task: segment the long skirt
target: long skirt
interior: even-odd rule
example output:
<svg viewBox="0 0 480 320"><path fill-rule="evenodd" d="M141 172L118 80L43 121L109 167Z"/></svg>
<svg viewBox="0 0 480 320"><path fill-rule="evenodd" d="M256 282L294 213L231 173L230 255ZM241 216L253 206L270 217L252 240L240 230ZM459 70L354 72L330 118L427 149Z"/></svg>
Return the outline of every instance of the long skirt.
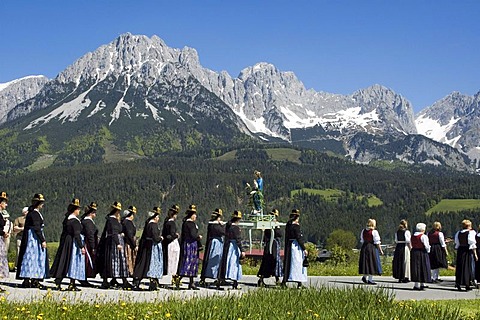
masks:
<svg viewBox="0 0 480 320"><path fill-rule="evenodd" d="M199 260L198 251L198 243L196 239L192 241L184 241L181 256L179 267L179 276L189 277L193 277L197 276L198 270L198 264Z"/></svg>
<svg viewBox="0 0 480 320"><path fill-rule="evenodd" d="M48 277L48 262L47 264L48 257L46 248L42 248L40 240L32 229L28 229L26 249L21 263L20 279L21 278L40 279L44 279Z"/></svg>
<svg viewBox="0 0 480 320"><path fill-rule="evenodd" d="M105 254L103 258L105 259L104 263L104 267L103 271L101 275L104 278L121 278L128 277L128 273L124 249L118 250L116 243L108 236L105 246ZM119 234L110 237L118 237L120 245L124 248L124 238Z"/></svg>
<svg viewBox="0 0 480 320"><path fill-rule="evenodd" d="M2 237L0 240L0 278L8 278L9 276L9 269L8 260L7 256L8 248L6 247L5 238Z"/></svg>
<svg viewBox="0 0 480 320"><path fill-rule="evenodd" d="M372 243L365 242L362 246L360 253L359 264L359 274L370 275L381 275L383 271L382 269L380 257L378 248Z"/></svg>
<svg viewBox="0 0 480 320"><path fill-rule="evenodd" d="M426 283L431 281L431 269L428 254L425 249L417 249L413 248L411 252L411 264L410 262L411 270L411 281L415 282Z"/></svg>
<svg viewBox="0 0 480 320"><path fill-rule="evenodd" d="M169 244L167 248L168 252L167 257L168 255L167 268L167 275L172 275L177 274L178 267L180 254L180 246L177 238Z"/></svg>
<svg viewBox="0 0 480 320"><path fill-rule="evenodd" d="M468 246L460 246L457 250L456 268L455 275L455 281L456 285L471 286L474 279L474 273L475 275L474 266L474 260L473 253L469 250Z"/></svg>
<svg viewBox="0 0 480 320"><path fill-rule="evenodd" d="M402 280L406 278L411 278L410 265L410 250L405 243L397 243L395 250L392 264L392 268L393 278Z"/></svg>
<svg viewBox="0 0 480 320"><path fill-rule="evenodd" d="M81 253L81 248L77 245L76 241L73 241L71 254L69 266L68 271L66 275L67 278L78 280L86 280L86 268L85 255ZM82 243L85 236L81 235Z"/></svg>
<svg viewBox="0 0 480 320"><path fill-rule="evenodd" d="M207 253L208 259L205 263L205 266L203 272L203 276L206 278L217 279L219 273L220 265L222 260L223 250L224 245L222 240L219 238L213 238L210 243L209 248L209 252Z"/></svg>
<svg viewBox="0 0 480 320"><path fill-rule="evenodd" d="M230 241L230 243L226 243L226 245L229 245L226 261L225 279L229 279L237 281L242 278L242 267L240 263L241 250L240 249L235 241Z"/></svg>
<svg viewBox="0 0 480 320"><path fill-rule="evenodd" d="M448 267L446 256L446 252L445 252L444 248L442 248L440 244L432 244L431 247L429 255L431 269L446 268Z"/></svg>
<svg viewBox="0 0 480 320"><path fill-rule="evenodd" d="M86 277L89 278L95 278L97 273L95 266L96 256L95 252L94 254L92 249L89 245L87 241L85 244L86 253L89 253L85 255L86 273Z"/></svg>
<svg viewBox="0 0 480 320"><path fill-rule="evenodd" d="M147 277L159 279L163 277L163 253L162 244L160 241L159 243L152 246L152 250L150 262L149 269L147 273Z"/></svg>
<svg viewBox="0 0 480 320"><path fill-rule="evenodd" d="M273 276L278 277L283 277L283 264L281 260L280 253L280 241L278 238L274 238L271 253L270 250L270 244L266 243L264 250L260 267L257 276L261 277L266 278Z"/></svg>
<svg viewBox="0 0 480 320"><path fill-rule="evenodd" d="M477 247L477 256L479 257L478 261L475 262L475 280L478 282L476 283L480 283L480 247Z"/></svg>
<svg viewBox="0 0 480 320"><path fill-rule="evenodd" d="M129 244L125 244L125 254L128 270L129 276L132 276L133 274L137 252L138 251L136 248L132 249Z"/></svg>
<svg viewBox="0 0 480 320"><path fill-rule="evenodd" d="M294 240L291 244L290 258L289 265L290 265L289 270L289 274L284 276L287 276L287 281L292 282L307 282L307 278L308 276L307 272L307 268L303 266L303 262L305 257L304 252L300 246L297 240Z"/></svg>

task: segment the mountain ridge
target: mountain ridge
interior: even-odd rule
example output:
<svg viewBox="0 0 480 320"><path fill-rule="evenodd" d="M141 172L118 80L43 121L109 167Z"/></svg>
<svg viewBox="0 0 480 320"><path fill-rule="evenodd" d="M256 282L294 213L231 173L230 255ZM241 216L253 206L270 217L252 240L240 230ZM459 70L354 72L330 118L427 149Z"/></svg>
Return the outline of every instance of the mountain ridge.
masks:
<svg viewBox="0 0 480 320"><path fill-rule="evenodd" d="M201 144L205 147L216 141L223 146L229 139L242 140L232 130L267 141L284 141L295 145L291 132L302 130L303 141L307 141L318 149L319 145L336 144L336 149L353 160L361 162L374 160L388 153L388 158L407 159L406 149L421 145L404 138L418 133L412 106L409 101L389 88L377 84L356 91L350 95L333 94L306 88L293 72L283 72L270 63L260 62L241 71L237 78L232 78L226 71L216 72L201 66L197 50L187 47L181 49L169 48L160 37L138 36L126 33L111 42L85 54L43 86L35 96L17 105L8 112L7 121L26 133L43 132L48 135L49 128L64 131L56 122L74 128L65 137L73 138L85 127L114 127L122 142L129 146L145 142L146 127L152 126L159 132L163 130L173 135L166 144L172 146L179 140L182 149ZM461 162L462 156L452 155L455 151L446 149L439 153L443 160L437 161L429 158L425 160L441 163ZM399 147L403 154L395 154L395 150L381 150L392 139L411 145ZM370 150L361 150L362 146L353 142L357 134L366 134ZM142 134L137 134L120 128L134 123ZM428 140L424 140L432 150L439 148ZM467 168L469 163L457 163L458 167ZM324 132L319 132L316 126L321 126ZM168 147L156 145L162 150Z"/></svg>

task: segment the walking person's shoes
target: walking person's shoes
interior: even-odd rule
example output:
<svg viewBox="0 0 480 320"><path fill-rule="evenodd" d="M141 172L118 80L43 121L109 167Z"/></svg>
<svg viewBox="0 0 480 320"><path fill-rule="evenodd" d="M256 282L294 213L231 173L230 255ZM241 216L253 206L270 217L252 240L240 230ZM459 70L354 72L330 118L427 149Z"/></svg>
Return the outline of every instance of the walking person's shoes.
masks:
<svg viewBox="0 0 480 320"><path fill-rule="evenodd" d="M364 275L361 279L363 283L367 283L367 280L365 276Z"/></svg>

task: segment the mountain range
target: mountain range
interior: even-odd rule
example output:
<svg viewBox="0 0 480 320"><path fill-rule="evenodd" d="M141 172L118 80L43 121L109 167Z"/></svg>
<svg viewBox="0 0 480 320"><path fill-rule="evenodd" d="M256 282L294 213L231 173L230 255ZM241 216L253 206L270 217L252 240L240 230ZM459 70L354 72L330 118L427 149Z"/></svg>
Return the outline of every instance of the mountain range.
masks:
<svg viewBox="0 0 480 320"><path fill-rule="evenodd" d="M74 154L83 153L88 154L79 160L96 161L92 154L104 155L109 146L141 156L157 156L165 152L192 150L196 148L215 150L257 141L284 143L326 151L330 151L358 162L367 163L378 160L444 165L460 170L472 171L478 168L480 124L478 119L480 92L472 97L455 92L438 101L415 116L409 101L389 88L376 85L345 95L307 90L294 73L280 71L274 65L262 62L246 68L235 78L224 71L216 72L202 67L196 50L188 47L181 49L170 48L157 36L150 37L128 33L120 36L112 42L84 55L51 80L41 77L28 77L0 85L0 119L2 135L12 142L11 148L35 150L32 161L46 154L60 154L58 161L65 161Z"/></svg>

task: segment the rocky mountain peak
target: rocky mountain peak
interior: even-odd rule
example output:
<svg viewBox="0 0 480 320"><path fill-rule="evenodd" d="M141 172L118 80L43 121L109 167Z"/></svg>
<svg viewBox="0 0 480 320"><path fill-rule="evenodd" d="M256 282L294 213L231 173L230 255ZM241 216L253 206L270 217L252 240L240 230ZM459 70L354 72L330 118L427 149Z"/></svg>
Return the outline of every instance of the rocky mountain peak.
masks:
<svg viewBox="0 0 480 320"><path fill-rule="evenodd" d="M7 118L7 114L17 105L35 96L43 87L49 80L47 77L39 75L40 76L29 76L11 81L7 83L0 84L0 124L5 122Z"/></svg>

